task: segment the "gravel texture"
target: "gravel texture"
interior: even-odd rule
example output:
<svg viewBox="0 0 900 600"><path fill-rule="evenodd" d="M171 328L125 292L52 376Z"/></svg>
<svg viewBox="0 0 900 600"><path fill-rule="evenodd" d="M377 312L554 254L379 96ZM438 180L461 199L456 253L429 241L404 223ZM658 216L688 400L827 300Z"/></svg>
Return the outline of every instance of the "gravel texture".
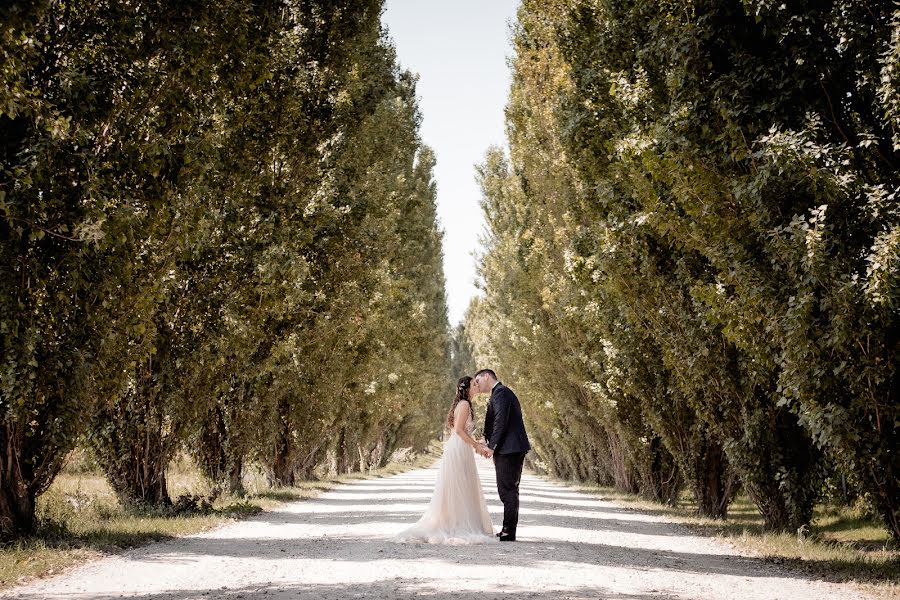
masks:
<svg viewBox="0 0 900 600"><path fill-rule="evenodd" d="M523 480L518 542L475 546L448 546L396 543L391 536L416 520L428 504L437 470L433 467L384 478L357 481L343 485L315 499L284 504L281 508L198 535L146 546L68 570L63 574L6 591L0 597L28 600L137 598L143 600L185 600L219 598L339 600L359 598L402 600L410 598L494 600L519 598L549 600L582 599L634 600L653 599L865 599L851 587L819 581L742 554L725 542L696 535L658 516L635 512L609 501L527 474ZM491 462L478 458L478 464L495 529L500 525L502 510L497 497Z"/></svg>

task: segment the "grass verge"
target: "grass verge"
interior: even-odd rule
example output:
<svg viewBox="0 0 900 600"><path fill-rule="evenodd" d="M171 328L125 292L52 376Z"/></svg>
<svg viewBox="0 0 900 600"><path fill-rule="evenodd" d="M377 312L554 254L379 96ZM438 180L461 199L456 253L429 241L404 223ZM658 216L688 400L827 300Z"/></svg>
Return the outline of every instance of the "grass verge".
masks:
<svg viewBox="0 0 900 600"><path fill-rule="evenodd" d="M663 505L609 488L575 483L570 486L576 489L596 495L637 511L663 516L666 520L684 525L699 534L724 539L739 548L767 561L805 573L815 578L833 582L850 582L876 598L900 598L900 547L891 540L887 530L861 507L844 507L823 505L816 508L810 532L778 533L764 530L762 517L748 497L740 495L731 503L727 520L717 520L699 517L693 499L684 494L676 506Z"/></svg>
<svg viewBox="0 0 900 600"><path fill-rule="evenodd" d="M405 463L391 463L380 469L314 481L302 482L292 487L268 488L258 472L244 479L249 493L245 497L222 496L203 510L176 514L170 510L133 510L121 506L105 479L94 472L65 472L58 476L48 491L38 499L39 528L34 536L0 546L0 589L22 584L34 578L55 574L67 568L102 556L149 543L196 533L273 508L285 502L313 498L342 483L354 480L387 476L426 466L435 460L434 448L430 452L419 455ZM209 485L188 460L183 459L173 463L168 474L169 491L173 498L183 494L208 494Z"/></svg>

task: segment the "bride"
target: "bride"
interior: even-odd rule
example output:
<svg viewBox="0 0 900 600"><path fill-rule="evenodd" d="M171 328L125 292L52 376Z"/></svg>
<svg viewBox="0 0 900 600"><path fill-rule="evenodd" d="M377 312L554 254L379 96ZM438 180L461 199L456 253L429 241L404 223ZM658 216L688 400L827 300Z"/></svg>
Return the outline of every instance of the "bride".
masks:
<svg viewBox="0 0 900 600"><path fill-rule="evenodd" d="M474 430L474 416L470 398L472 393L472 377L464 376L458 382L454 400L447 417L447 424L452 432L450 438L445 444L434 491L429 506L417 522L397 535L398 541L418 541L441 544L472 544L496 542L484 495L476 468L473 449L483 456L489 456L491 451L479 443L472 437Z"/></svg>

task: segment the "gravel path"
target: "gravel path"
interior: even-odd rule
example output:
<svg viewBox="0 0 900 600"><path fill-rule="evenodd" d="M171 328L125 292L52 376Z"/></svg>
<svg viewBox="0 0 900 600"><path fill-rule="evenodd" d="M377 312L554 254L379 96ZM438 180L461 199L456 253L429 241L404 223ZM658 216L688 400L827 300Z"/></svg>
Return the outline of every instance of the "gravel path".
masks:
<svg viewBox="0 0 900 600"><path fill-rule="evenodd" d="M436 600L456 599L623 600L668 599L864 599L851 588L809 579L739 553L720 541L692 535L683 527L667 523L664 518L630 511L613 503L527 474L523 480L518 543L477 546L437 546L393 543L388 537L417 519L427 504L437 470L433 467L386 478L357 481L339 487L312 500L289 503L275 510L201 534L131 550L1 594L0 598L29 600L137 598L143 600L185 600L218 598L340 600L351 598L396 599L427 597ZM495 527L502 520L490 462L477 459Z"/></svg>

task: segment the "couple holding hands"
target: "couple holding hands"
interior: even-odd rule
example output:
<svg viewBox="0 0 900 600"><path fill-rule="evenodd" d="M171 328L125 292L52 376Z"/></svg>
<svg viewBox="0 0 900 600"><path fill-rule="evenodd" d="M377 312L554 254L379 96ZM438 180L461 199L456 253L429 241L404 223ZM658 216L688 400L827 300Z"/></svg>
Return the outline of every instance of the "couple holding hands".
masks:
<svg viewBox="0 0 900 600"><path fill-rule="evenodd" d="M473 377L465 376L459 379L454 400L447 417L447 424L453 433L445 444L433 495L426 511L416 523L396 536L400 541L414 541L451 544L465 544L515 541L519 507L519 488L525 455L530 449L519 401L515 394L499 381L492 369L481 369ZM496 475L497 491L504 508L503 527L495 536L476 467L473 450L483 457L493 459ZM471 399L479 393L490 393L483 429L485 441L481 444L473 437L475 417Z"/></svg>

